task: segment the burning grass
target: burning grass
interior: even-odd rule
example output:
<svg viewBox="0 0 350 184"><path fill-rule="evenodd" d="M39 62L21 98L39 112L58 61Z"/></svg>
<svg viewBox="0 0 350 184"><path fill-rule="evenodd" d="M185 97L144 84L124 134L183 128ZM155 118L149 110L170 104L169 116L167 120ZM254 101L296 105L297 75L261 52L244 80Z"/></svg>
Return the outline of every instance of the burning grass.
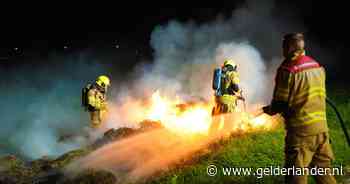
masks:
<svg viewBox="0 0 350 184"><path fill-rule="evenodd" d="M181 136L203 135L208 136L213 120L211 113L214 102L212 101L208 102L204 101L194 101L188 102L178 97L173 98L162 95L160 91L156 91L147 101L147 103L130 103L133 104L143 104L129 109L135 109L136 116L142 121L145 120L157 121L165 128L171 132ZM222 115L220 124L227 123L235 124L227 131L231 133L235 131L248 132L273 129L277 121L273 118L265 114L255 117L244 111L238 106L237 113Z"/></svg>
<svg viewBox="0 0 350 184"><path fill-rule="evenodd" d="M239 112L228 115L220 116L221 124L232 123L231 129L226 129L221 126L216 134L208 134L211 127L212 119L211 112L212 104L207 102L187 103L177 97L173 99L162 96L158 90L151 96L150 100L141 107L137 108L138 118L142 114L144 119L154 122L158 122L160 126L154 129L135 134L133 132L130 137L111 142L92 152L88 155L70 164L66 169L66 173L72 173L79 174L79 171L83 171L88 169L101 170L106 170L112 172L117 178L123 182L132 182L141 181L172 168L179 163L183 163L194 159L193 155L201 155L207 153L211 148L212 143L228 135L220 132L224 129L231 135L243 135L254 132L263 131L268 131L274 129L278 123L276 119L266 115L262 115L254 118L249 114L245 112ZM142 129L145 121L138 126ZM105 136L112 133L107 132Z"/></svg>
<svg viewBox="0 0 350 184"><path fill-rule="evenodd" d="M106 131L103 137L84 149L70 152L54 160L46 159L36 160L23 170L33 174L27 175L23 175L26 181L43 181L50 182L59 178L68 178L63 181L68 183L84 176L89 176L86 181L95 181L94 177L102 171L109 181L116 181L107 173L112 173L116 180L122 182L141 182L177 167L195 162L202 157L218 149L217 144L218 140L227 140L223 134L217 134L213 135L209 134L212 121L211 113L212 103L203 101L186 102L177 97L171 98L162 95L156 91L146 103L135 103L142 105L134 106L135 116L141 120L136 128L125 128L113 129ZM279 122L273 118L264 115L254 118L246 112L238 112L231 115L233 117L222 116L223 122L220 124L229 122L234 119L234 126L228 131L231 136L242 136L249 133L273 130ZM223 126L218 130L224 130ZM131 119L135 117L128 117Z"/></svg>

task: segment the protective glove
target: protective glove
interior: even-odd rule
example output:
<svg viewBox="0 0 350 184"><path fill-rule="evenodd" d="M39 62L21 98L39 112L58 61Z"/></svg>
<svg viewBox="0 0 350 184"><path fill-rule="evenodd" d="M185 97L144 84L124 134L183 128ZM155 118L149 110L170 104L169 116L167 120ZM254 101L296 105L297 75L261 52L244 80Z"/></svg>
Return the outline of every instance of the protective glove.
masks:
<svg viewBox="0 0 350 184"><path fill-rule="evenodd" d="M262 107L263 112L267 114L271 113L270 112L270 105Z"/></svg>
<svg viewBox="0 0 350 184"><path fill-rule="evenodd" d="M275 115L276 114L278 113L273 111L272 112L271 105L267 105L269 106L265 106L262 108L263 112L271 116Z"/></svg>
<svg viewBox="0 0 350 184"><path fill-rule="evenodd" d="M107 111L108 109L108 103L107 102L103 102L101 105L101 110Z"/></svg>

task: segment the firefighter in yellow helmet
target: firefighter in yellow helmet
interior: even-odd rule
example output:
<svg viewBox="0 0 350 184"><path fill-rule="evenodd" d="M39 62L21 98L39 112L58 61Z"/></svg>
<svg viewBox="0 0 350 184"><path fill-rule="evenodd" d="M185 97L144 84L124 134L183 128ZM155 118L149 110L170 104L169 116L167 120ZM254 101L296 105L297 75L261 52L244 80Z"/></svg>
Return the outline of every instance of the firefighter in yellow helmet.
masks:
<svg viewBox="0 0 350 184"><path fill-rule="evenodd" d="M278 69L275 79L275 86L273 95L273 99L270 105L263 108L264 113L272 115L280 113L284 116L287 134L285 140L285 167L290 168L295 167L304 168L308 167L329 168L334 157L330 144L326 116L326 98L325 75L324 69L317 61L310 57L305 55L304 45L305 46L303 33L292 33L285 35L283 42L283 54L285 59ZM288 175L285 182L294 184L307 183L307 176L298 176ZM335 179L329 172L325 175L321 176L316 176L317 183L336 183Z"/></svg>
<svg viewBox="0 0 350 184"><path fill-rule="evenodd" d="M96 128L97 128L102 124L103 118L107 109L107 102L106 95L107 91L110 86L110 80L107 76L103 75L101 75L96 79L95 83L91 84L89 84L84 88L83 93L83 104L85 107L88 112L89 110L91 121L91 127Z"/></svg>
<svg viewBox="0 0 350 184"><path fill-rule="evenodd" d="M237 65L234 61L230 59L226 59L223 64L221 68L222 74L221 73L220 95L215 95L215 105L212 110L213 121L210 129L210 133L217 133L222 119L221 115L236 112L237 108L237 100L241 99L244 100L241 94L241 90L239 86L239 78L237 70ZM224 124L223 131L219 132L224 132L232 130L232 122L228 119L224 117Z"/></svg>

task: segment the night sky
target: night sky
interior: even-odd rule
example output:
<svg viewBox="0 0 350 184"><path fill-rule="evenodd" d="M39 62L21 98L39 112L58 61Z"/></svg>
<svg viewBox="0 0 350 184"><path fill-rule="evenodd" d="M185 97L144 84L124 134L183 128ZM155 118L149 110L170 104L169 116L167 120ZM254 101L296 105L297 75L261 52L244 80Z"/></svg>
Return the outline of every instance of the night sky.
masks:
<svg viewBox="0 0 350 184"><path fill-rule="evenodd" d="M94 8L84 9L83 7L67 10L60 7L55 11L53 6L49 9L41 8L37 11L32 9L25 11L20 10L8 12L2 18L0 38L0 60L1 64L8 64L18 59L27 60L40 57L46 57L51 52L73 53L78 51L87 50L93 52L102 54L109 51L114 52L117 48L121 51L139 52L142 56L150 57L152 52L149 43L151 32L156 25L164 24L171 20L175 20L184 21L193 20L198 23L205 22L215 19L219 13L225 17L229 17L234 9L242 5L244 1L230 1L229 3L221 4L222 8L151 8L119 7L115 6L108 8ZM347 61L347 40L349 29L347 23L347 7L345 3L334 3L318 1L309 1L296 0L292 1L275 1L276 12L283 12L283 9L288 9L294 11L300 21L305 25L307 30L306 36L318 41L321 47L326 49L336 56L339 67L341 72L340 75L346 72L345 65L349 65Z"/></svg>

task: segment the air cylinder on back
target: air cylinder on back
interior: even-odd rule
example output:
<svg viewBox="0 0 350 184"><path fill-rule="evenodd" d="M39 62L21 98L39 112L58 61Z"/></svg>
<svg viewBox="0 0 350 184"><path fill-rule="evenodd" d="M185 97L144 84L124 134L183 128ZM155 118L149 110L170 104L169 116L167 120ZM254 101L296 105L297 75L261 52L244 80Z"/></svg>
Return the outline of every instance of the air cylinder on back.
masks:
<svg viewBox="0 0 350 184"><path fill-rule="evenodd" d="M216 68L214 71L212 85L213 90L215 90L215 95L217 96L221 96L220 87L221 89L221 78L222 72L221 68Z"/></svg>

